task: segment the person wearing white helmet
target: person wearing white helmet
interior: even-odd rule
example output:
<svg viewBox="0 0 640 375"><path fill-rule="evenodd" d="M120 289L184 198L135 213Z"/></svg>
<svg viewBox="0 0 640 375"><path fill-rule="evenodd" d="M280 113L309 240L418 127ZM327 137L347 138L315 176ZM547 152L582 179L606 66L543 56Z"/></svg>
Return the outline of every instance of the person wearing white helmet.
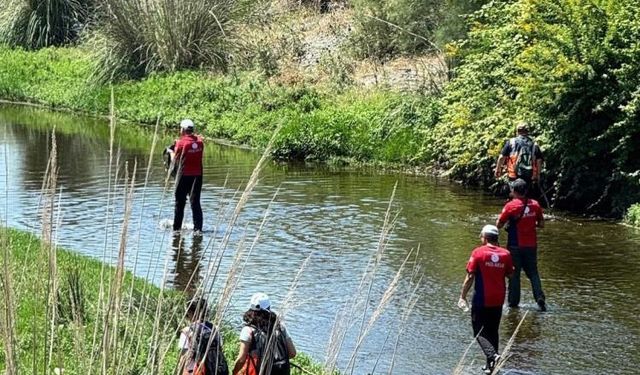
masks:
<svg viewBox="0 0 640 375"><path fill-rule="evenodd" d="M243 318L245 325L240 332L240 344L239 353L234 365L232 374L258 375L262 373L268 373L272 375L290 375L290 359L296 357L296 349L292 340L276 313L271 310L271 303L269 297L263 293L256 293L251 297L249 308L244 314Z"/></svg>
<svg viewBox="0 0 640 375"><path fill-rule="evenodd" d="M500 357L498 349L499 339L499 328L505 296L506 283L505 278L512 276L514 268L510 252L498 245L499 231L495 225L486 225L482 228L480 236L483 245L475 248L472 252L466 267L466 276L464 280L458 306L464 310L468 310L467 295L472 286L475 285L474 295L471 306L471 314L473 333L486 357L486 365L482 368L485 374L492 373Z"/></svg>
<svg viewBox="0 0 640 375"><path fill-rule="evenodd" d="M180 122L180 138L176 141L174 150L170 154L172 163L176 166L175 201L173 231L181 231L187 197L189 197L190 204L192 211L194 227L194 231L198 232L202 231L203 223L203 216L200 199L202 184L204 143L202 137L195 133L195 125L191 119L185 119Z"/></svg>

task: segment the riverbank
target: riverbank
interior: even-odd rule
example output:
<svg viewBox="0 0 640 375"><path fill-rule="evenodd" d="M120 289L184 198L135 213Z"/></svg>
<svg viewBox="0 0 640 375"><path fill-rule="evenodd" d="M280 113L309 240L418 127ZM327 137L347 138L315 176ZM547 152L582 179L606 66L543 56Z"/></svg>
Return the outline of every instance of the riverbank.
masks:
<svg viewBox="0 0 640 375"><path fill-rule="evenodd" d="M390 91L349 89L339 92L303 85L285 86L273 84L258 75L244 73L222 76L199 71L188 71L162 75L153 75L143 80L118 83L111 86L95 84L91 78L92 66L90 53L77 48L48 48L33 52L0 47L0 99L26 102L98 116L106 116L109 112L110 90L114 91L118 118L142 124L154 124L159 116L161 125L170 129L184 117L192 118L200 126L200 132L209 137L226 139L235 144L264 148L277 127L282 126L272 154L276 159L324 161L332 159L348 160L352 163L376 162L410 166L425 164L430 160L424 152L424 134L438 119L438 104L434 98L413 93L405 94Z"/></svg>
<svg viewBox="0 0 640 375"><path fill-rule="evenodd" d="M470 82L476 84L478 72L471 65L456 68L456 77L438 97L416 92L395 91L383 88L336 87L326 83L276 83L255 72L229 72L225 75L209 73L205 70L153 74L139 81L125 81L108 85L95 83L91 76L95 70L92 52L82 48L46 48L36 51L27 51L0 46L0 99L30 103L101 117L109 113L110 94L113 88L118 119L143 124L155 124L158 118L164 128L173 129L182 118L193 118L204 136L258 149L264 148L276 129L280 127L271 155L275 160L325 162L399 170L410 173L436 173L466 184L498 192L501 186L493 176L494 163L505 140L511 136L513 125L525 116L511 107L484 103L485 97ZM638 201L640 194L635 163L637 159L617 145L620 137L601 138L598 134L610 134L605 123L593 131L594 135L576 141L572 135L582 133L560 129L558 124L538 119L533 125L536 141L545 152L544 188L554 207L586 215L622 218L630 206ZM615 158L617 167L593 152L607 153L613 150L625 157ZM586 145L576 150L591 150L576 155L574 144ZM581 121L565 120L567 128L577 125Z"/></svg>
<svg viewBox="0 0 640 375"><path fill-rule="evenodd" d="M163 290L125 271L121 293L111 294L115 268L65 249L53 249L31 234L9 229L0 229L0 242L3 254L2 290L3 298L3 318L12 323L14 336L12 348L18 373L48 373L57 368L68 374L86 373L103 365L105 358L110 367L124 373L132 373L153 367L160 374L173 374L178 358L176 347L176 333L182 322L186 295L174 290ZM223 330L225 355L231 366L238 350L238 331L227 325ZM304 368L319 374L321 368L302 353L295 362ZM9 337L5 331L1 345L0 368L7 367L6 348ZM108 301L117 295L118 309L108 309ZM113 328L113 336L105 335L104 327ZM293 369L292 374L303 374L299 370ZM116 351L105 350L105 341L107 347Z"/></svg>

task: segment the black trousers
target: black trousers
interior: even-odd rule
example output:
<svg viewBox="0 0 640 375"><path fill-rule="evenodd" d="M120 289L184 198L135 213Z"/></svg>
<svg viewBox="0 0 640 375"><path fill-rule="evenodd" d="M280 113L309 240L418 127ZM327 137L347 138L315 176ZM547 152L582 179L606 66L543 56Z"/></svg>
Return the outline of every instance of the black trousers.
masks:
<svg viewBox="0 0 640 375"><path fill-rule="evenodd" d="M184 210L186 203L187 195L189 198L190 204L192 212L194 225L194 230L198 230L201 231L203 226L203 215L200 203L200 199L202 184L202 176L180 176L179 180L176 185L175 194L175 206L174 213L173 230L176 231L181 229L184 215Z"/></svg>
<svg viewBox="0 0 640 375"><path fill-rule="evenodd" d="M502 312L502 306L496 307L472 307L471 313L473 332L476 337L478 342L488 361L493 358L495 354L498 354L499 342L499 328Z"/></svg>

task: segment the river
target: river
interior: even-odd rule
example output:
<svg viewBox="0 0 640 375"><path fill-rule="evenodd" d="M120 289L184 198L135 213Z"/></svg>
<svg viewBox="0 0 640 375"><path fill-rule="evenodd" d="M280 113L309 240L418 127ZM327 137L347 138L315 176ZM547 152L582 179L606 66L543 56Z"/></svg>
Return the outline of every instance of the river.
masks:
<svg viewBox="0 0 640 375"><path fill-rule="evenodd" d="M251 293L262 290L270 295L277 311L304 261L310 259L300 276L292 306L286 314L286 325L300 350L323 362L337 311L353 300L362 274L376 250L391 194L398 184L391 212L397 215L393 232L374 279L367 315L374 309L410 251L414 249L392 299L373 326L357 358L355 374L370 373L379 358L375 373L387 373L397 334L411 294L413 266L419 266L421 281L416 293L418 297L400 336L394 374L450 374L472 339L469 315L455 307L470 250L478 244L478 233L483 224L494 222L504 200L432 178L314 165L269 163L262 172L260 181L240 215L222 263L227 271L235 249L245 236L250 244L269 204L269 219L242 275L226 320L238 327ZM539 267L548 303L548 313L538 313L527 278L523 276L523 304L518 311L505 308L501 330L502 348L525 312L529 311L513 346L506 373L559 374L637 374L640 356L640 307L640 231L607 221L590 220L555 211L539 236ZM11 227L38 233L40 190L47 163L51 132L56 129L60 192L58 244L86 255L113 262L117 245L117 230L123 215L118 195L109 196L109 131L107 121L29 108L3 105L0 111L0 180L4 190L0 197L1 219ZM151 130L122 124L118 129L115 140L120 177L137 162L136 188L129 240L131 254L127 261L128 268L157 284L163 283L165 263L170 286L183 289L192 273L201 278L208 266L208 244L219 240L226 227L229 210L237 200L237 190L245 185L260 156L254 152L207 142L202 203L205 215L205 231L201 241L186 229L180 238L174 238L167 225L172 219L172 195L164 192L165 174L157 151L147 187L142 193L152 136ZM364 303L355 314L354 323L338 362L343 369L352 351ZM483 360L476 344L467 358L474 361L475 374ZM192 216L187 205L185 220L188 227ZM201 253L206 255L203 264L196 263ZM120 194L122 178L114 190Z"/></svg>

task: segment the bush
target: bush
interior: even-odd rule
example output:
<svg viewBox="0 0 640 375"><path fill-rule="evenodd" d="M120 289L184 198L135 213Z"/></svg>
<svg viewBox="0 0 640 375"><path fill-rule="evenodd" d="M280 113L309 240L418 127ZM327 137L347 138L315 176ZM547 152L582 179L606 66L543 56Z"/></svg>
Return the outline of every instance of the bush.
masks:
<svg viewBox="0 0 640 375"><path fill-rule="evenodd" d="M36 49L48 46L58 46L74 42L87 22L93 0L4 0L0 12L0 43L5 43L15 47L17 46L29 49Z"/></svg>
<svg viewBox="0 0 640 375"><path fill-rule="evenodd" d="M248 2L241 0L152 0L148 1L128 0L107 0L104 19L96 38L101 47L99 51L99 67L96 76L102 81L123 78L140 78L152 72L166 71L170 72L184 69L205 67L224 72L228 64L234 24L244 13Z"/></svg>
<svg viewBox="0 0 640 375"><path fill-rule="evenodd" d="M629 207L625 216L625 222L631 225L636 227L640 227L640 203L635 203Z"/></svg>
<svg viewBox="0 0 640 375"><path fill-rule="evenodd" d="M442 0L402 0L390 1L368 0L355 0L351 3L356 11L356 21L352 41L357 55L363 57L372 57L384 59L402 54L415 54L425 51L433 50L434 46L432 39L440 18Z"/></svg>
<svg viewBox="0 0 640 375"><path fill-rule="evenodd" d="M640 13L640 4L630 0L621 1L614 6L602 8L597 2L545 1L520 0L511 2L494 2L475 13L472 19L474 26L467 41L459 45L457 54L462 64L454 72L454 79L446 90L444 118L433 133L434 141L429 152L439 156L442 163L456 178L487 186L493 183L492 166L504 141L513 134L514 124L522 119L532 122L538 141L546 153L549 182L554 188L554 199L557 207L621 217L625 208L640 199L640 149L636 146L640 135L640 73L640 50L636 42L640 36L640 23L634 15Z"/></svg>

